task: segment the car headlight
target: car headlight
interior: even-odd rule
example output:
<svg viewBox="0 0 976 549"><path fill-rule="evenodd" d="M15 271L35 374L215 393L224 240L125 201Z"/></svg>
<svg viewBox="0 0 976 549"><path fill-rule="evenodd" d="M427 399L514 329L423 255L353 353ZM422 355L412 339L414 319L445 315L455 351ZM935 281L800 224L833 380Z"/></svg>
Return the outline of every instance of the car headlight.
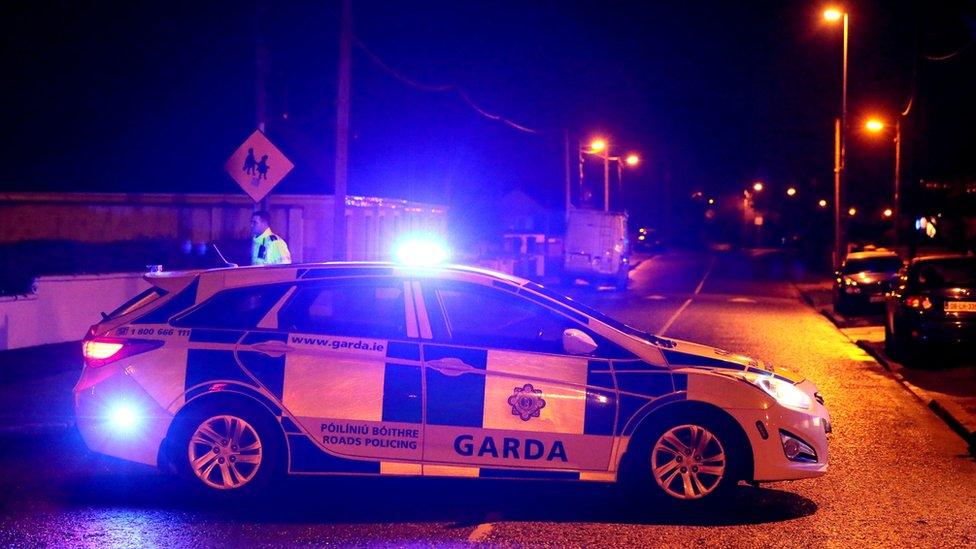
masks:
<svg viewBox="0 0 976 549"><path fill-rule="evenodd" d="M746 379L753 384L771 396L781 405L791 408L806 410L810 408L813 403L809 395L808 395L791 382L768 375L747 375Z"/></svg>

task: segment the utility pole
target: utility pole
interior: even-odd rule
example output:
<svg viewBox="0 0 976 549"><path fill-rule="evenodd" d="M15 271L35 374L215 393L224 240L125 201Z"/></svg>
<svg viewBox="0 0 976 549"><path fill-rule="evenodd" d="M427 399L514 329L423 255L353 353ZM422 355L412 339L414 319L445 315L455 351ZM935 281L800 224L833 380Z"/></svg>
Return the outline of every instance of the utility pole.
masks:
<svg viewBox="0 0 976 549"><path fill-rule="evenodd" d="M609 143L603 153L604 169L604 211L608 212L610 208L609 197L609 190L610 186L609 181L609 175L610 171L609 166L610 160Z"/></svg>
<svg viewBox="0 0 976 549"><path fill-rule="evenodd" d="M835 141L834 164L834 251L832 259L833 267L836 270L840 268L841 261L843 260L841 253L843 238L841 229L842 225L841 218L841 185L842 155L842 121L838 117L835 121Z"/></svg>
<svg viewBox="0 0 976 549"><path fill-rule="evenodd" d="M896 117L894 142L895 146L894 190L893 219L893 246L897 252L899 244L900 216L900 190L901 168L901 117Z"/></svg>
<svg viewBox="0 0 976 549"><path fill-rule="evenodd" d="M255 85L255 107L256 127L264 134L266 130L267 104L267 90L266 85L270 62L270 55L264 40L262 29L262 22L266 13L266 9L263 2L259 0L255 6L255 68L256 72ZM256 209L268 211L268 199L266 195L259 203L255 204Z"/></svg>
<svg viewBox="0 0 976 549"><path fill-rule="evenodd" d="M340 31L337 96L336 137L335 166L335 178L333 204L333 259L339 261L346 259L346 203L348 168L348 148L350 108L351 70L352 26L351 0L342 0Z"/></svg>
<svg viewBox="0 0 976 549"><path fill-rule="evenodd" d="M570 157L570 137L568 129L564 129L564 157L565 179L564 183L565 187L565 218L568 223L570 212L572 207L571 196L571 176L570 172L571 168Z"/></svg>

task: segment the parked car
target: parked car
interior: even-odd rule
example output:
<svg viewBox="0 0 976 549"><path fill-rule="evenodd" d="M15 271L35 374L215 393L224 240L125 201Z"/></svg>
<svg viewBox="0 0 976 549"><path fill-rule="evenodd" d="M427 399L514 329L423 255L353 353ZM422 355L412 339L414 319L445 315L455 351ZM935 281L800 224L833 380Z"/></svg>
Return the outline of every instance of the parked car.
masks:
<svg viewBox="0 0 976 549"><path fill-rule="evenodd" d="M886 303L885 348L890 355L914 362L921 357L920 352L924 350L930 351L951 346L976 342L976 257L957 255L941 255L915 258L901 272L893 291L888 294Z"/></svg>
<svg viewBox="0 0 976 549"><path fill-rule="evenodd" d="M895 252L881 249L879 250L850 253L844 261L840 269L835 273L834 294L834 307L837 312L843 314L866 309L871 306L882 307L885 301L885 294L890 288L903 264Z"/></svg>

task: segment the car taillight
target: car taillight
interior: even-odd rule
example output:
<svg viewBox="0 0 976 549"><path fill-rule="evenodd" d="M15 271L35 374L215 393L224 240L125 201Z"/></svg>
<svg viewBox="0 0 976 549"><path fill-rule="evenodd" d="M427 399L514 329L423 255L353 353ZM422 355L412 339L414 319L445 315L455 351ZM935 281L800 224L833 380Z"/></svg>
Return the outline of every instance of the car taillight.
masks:
<svg viewBox="0 0 976 549"><path fill-rule="evenodd" d="M927 310L932 308L932 304L931 300L927 297L923 296L910 296L905 298L904 303L909 307L915 309L923 310Z"/></svg>
<svg viewBox="0 0 976 549"><path fill-rule="evenodd" d="M163 345L163 341L153 340L139 340L94 338L83 340L83 357L88 368L99 368L123 358L135 355L155 349Z"/></svg>

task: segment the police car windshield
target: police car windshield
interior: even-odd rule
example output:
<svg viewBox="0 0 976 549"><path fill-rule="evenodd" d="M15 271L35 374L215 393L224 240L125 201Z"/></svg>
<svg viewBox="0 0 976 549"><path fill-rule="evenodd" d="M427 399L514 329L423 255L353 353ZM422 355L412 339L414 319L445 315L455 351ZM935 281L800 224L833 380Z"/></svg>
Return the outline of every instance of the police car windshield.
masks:
<svg viewBox="0 0 976 549"><path fill-rule="evenodd" d="M524 287L547 297L565 306L583 313L619 331L657 346L668 347L674 347L674 342L628 325L613 318L595 309L570 298L552 291L534 282L528 282Z"/></svg>
<svg viewBox="0 0 976 549"><path fill-rule="evenodd" d="M145 306L166 294L165 290L153 287L143 292L126 302L104 317L105 320L122 316Z"/></svg>

